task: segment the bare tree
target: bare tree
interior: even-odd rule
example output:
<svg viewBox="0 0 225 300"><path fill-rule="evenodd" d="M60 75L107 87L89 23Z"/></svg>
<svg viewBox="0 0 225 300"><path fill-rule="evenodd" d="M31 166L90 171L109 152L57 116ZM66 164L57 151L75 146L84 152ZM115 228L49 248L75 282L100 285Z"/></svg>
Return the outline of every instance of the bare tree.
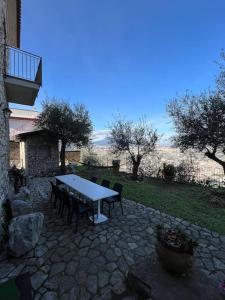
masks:
<svg viewBox="0 0 225 300"><path fill-rule="evenodd" d="M118 154L125 152L127 152L131 160L132 164L132 169L133 179L136 180L138 176L138 172L139 168L142 158L148 155L155 150L156 145L159 138L157 131L153 129L151 125L148 123L146 119L141 118L137 124L132 121L127 121L120 118L112 123L110 132L109 141L111 145L113 153Z"/></svg>

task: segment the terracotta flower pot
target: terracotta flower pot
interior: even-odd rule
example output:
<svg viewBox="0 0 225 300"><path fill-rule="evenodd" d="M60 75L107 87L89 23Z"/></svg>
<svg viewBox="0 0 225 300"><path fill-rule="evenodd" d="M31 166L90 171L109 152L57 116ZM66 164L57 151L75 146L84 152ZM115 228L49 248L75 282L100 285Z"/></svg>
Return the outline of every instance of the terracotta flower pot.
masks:
<svg viewBox="0 0 225 300"><path fill-rule="evenodd" d="M195 260L194 255L187 253L178 252L171 249L169 249L165 246L159 241L157 241L155 247L156 245L156 251L159 259L165 269L170 272L176 274L182 274L190 272L193 266Z"/></svg>

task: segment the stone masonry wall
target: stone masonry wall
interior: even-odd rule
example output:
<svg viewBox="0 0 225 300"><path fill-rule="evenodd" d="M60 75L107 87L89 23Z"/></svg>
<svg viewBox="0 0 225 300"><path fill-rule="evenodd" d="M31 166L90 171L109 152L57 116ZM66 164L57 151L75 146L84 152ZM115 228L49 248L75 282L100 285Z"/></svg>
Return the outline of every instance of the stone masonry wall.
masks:
<svg viewBox="0 0 225 300"><path fill-rule="evenodd" d="M8 192L8 182L9 152L9 120L5 118L4 112L4 108L8 107L8 104L6 98L4 83L4 67L5 63L4 58L5 46L4 48L5 40L5 22L4 24L5 16L5 11L6 9L5 0L0 0L0 224L2 223L2 204L6 197ZM1 240L2 228L0 225L0 240Z"/></svg>
<svg viewBox="0 0 225 300"><path fill-rule="evenodd" d="M20 147L19 143L20 142L10 141L10 166L16 165L19 169L21 167L20 160Z"/></svg>
<svg viewBox="0 0 225 300"><path fill-rule="evenodd" d="M30 176L36 176L45 175L51 172L56 171L59 166L59 161L58 142L56 138L49 136L51 135L45 136L47 135L39 134L41 135L30 136L26 138L25 145L25 167L26 173Z"/></svg>

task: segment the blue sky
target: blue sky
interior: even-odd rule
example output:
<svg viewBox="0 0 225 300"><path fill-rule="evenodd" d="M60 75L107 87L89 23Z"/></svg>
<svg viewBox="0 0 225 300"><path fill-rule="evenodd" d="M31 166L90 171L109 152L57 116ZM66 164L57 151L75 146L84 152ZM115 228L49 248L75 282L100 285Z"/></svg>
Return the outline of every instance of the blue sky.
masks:
<svg viewBox="0 0 225 300"><path fill-rule="evenodd" d="M221 49L225 47L225 20L224 16L225 0L85 0L68 0L64 1L56 0L22 0L22 37L21 48L30 52L41 55L43 59L43 86L36 101L35 107L39 110L41 101L46 95L59 97L74 103L84 103L89 110L96 130L104 130L115 114L119 113L130 119L136 120L141 116L146 115L161 132L169 133L171 129L166 114L165 106L168 100L177 94L183 94L187 88L196 92L214 85L214 78L218 69L214 61L218 59Z"/></svg>

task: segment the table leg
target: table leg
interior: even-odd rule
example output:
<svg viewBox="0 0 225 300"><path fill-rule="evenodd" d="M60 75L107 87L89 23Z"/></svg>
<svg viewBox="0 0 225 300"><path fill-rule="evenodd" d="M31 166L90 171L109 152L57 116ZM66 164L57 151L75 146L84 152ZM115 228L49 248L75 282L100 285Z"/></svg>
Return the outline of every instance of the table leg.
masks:
<svg viewBox="0 0 225 300"><path fill-rule="evenodd" d="M98 220L101 212L100 209L101 204L101 200L99 200L98 203L98 210L97 212Z"/></svg>
<svg viewBox="0 0 225 300"><path fill-rule="evenodd" d="M105 215L101 214L101 200L98 200L97 214L95 214L94 219L94 223L97 224L107 221L108 219ZM90 219L93 220L92 216L91 215Z"/></svg>

